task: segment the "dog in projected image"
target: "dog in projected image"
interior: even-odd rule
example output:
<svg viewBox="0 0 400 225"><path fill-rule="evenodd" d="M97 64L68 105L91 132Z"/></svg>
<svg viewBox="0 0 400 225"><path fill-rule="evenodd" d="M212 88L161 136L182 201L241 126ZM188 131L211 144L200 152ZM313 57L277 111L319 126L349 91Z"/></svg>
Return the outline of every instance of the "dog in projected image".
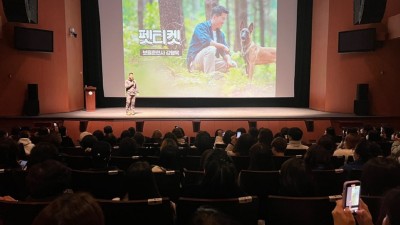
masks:
<svg viewBox="0 0 400 225"><path fill-rule="evenodd" d="M245 61L246 65L246 72L249 78L252 79L255 67L255 65L261 65L268 64L276 62L276 48L272 47L262 47L256 44L252 40L252 33L254 29L253 22L246 28L242 20L240 27L241 49L241 53Z"/></svg>

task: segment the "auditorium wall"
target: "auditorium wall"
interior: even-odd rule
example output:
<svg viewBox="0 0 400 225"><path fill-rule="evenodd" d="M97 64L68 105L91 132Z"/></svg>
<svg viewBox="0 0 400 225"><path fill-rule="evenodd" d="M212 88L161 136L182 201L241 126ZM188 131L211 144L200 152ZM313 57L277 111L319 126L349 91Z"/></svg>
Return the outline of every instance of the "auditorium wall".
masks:
<svg viewBox="0 0 400 225"><path fill-rule="evenodd" d="M8 22L4 15L2 3L0 6L1 27L0 48L0 115L21 115L27 92L27 83L38 83L40 107L40 114L75 111L83 108L82 47L80 13L80 0L40 0L38 3L38 24L28 24L24 23ZM41 29L50 30L54 31L54 52L48 53L31 52L15 50L13 47L13 30L14 26L18 26ZM74 27L78 34L77 38L71 37L68 31L69 27Z"/></svg>
<svg viewBox="0 0 400 225"><path fill-rule="evenodd" d="M313 0L313 22L311 71L310 96L310 108L324 111L346 113L353 113L353 102L355 98L357 85L359 83L369 83L370 114L384 116L396 116L400 115L400 106L397 93L400 82L400 39L384 40L385 36L388 17L395 15L400 13L400 1L396 0L387 0L386 10L382 22L378 23L361 25L353 25L353 1L345 0ZM338 54L338 31L362 29L371 27L377 28L378 36L383 42L383 46L372 52Z"/></svg>

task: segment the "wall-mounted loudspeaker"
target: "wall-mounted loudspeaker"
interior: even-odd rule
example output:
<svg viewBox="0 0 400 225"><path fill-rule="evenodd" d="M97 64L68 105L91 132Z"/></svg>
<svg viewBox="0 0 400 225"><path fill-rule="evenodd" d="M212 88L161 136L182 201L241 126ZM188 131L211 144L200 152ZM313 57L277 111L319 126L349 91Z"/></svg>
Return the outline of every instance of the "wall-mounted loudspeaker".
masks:
<svg viewBox="0 0 400 225"><path fill-rule="evenodd" d="M192 121L193 132L199 132L200 130L201 121Z"/></svg>
<svg viewBox="0 0 400 225"><path fill-rule="evenodd" d="M39 115L40 111L38 95L38 84L28 84L27 87L27 96L25 101L23 110L23 114L29 116L35 116Z"/></svg>
<svg viewBox="0 0 400 225"><path fill-rule="evenodd" d="M33 23L36 24L38 23L38 0L2 0L4 12L8 22Z"/></svg>
<svg viewBox="0 0 400 225"><path fill-rule="evenodd" d="M144 128L144 121L136 121L136 131L139 132L143 132Z"/></svg>
<svg viewBox="0 0 400 225"><path fill-rule="evenodd" d="M307 132L313 132L314 130L314 121L312 120L306 120L304 121L305 123Z"/></svg>
<svg viewBox="0 0 400 225"><path fill-rule="evenodd" d="M385 11L386 5L387 0L354 0L354 6L353 23L356 24L360 24L377 23L381 22L382 19Z"/></svg>

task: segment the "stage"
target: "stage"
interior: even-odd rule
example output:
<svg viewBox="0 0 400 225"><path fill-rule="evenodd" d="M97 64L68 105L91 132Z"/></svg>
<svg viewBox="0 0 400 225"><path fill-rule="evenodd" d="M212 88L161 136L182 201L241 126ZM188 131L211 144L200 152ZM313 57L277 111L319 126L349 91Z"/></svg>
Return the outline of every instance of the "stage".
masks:
<svg viewBox="0 0 400 225"><path fill-rule="evenodd" d="M316 110L305 108L273 107L226 107L222 108L216 107L190 108L136 108L136 115L125 115L125 108L120 107L118 108L98 108L92 112L88 112L83 110L65 113L43 114L32 117L18 117L21 118L53 119L70 120L293 120L316 119L337 119L341 118L345 119L359 117L353 114L324 112Z"/></svg>

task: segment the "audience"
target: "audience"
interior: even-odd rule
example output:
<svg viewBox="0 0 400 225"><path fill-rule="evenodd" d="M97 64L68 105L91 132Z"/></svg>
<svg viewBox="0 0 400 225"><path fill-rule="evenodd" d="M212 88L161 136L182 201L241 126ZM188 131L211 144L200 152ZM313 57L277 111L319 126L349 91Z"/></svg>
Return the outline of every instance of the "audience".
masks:
<svg viewBox="0 0 400 225"><path fill-rule="evenodd" d="M50 159L54 160L58 160L59 152L57 147L50 143L44 142L43 142L35 145L35 146L32 150L30 156L28 160L27 165L28 171L29 169L29 168L38 163L43 162Z"/></svg>
<svg viewBox="0 0 400 225"><path fill-rule="evenodd" d="M379 155L380 155L381 151L379 145L370 142L365 139L362 139L357 145L355 148L354 153L354 162L349 163L344 165L343 169L348 170L357 169L355 170L360 170L362 169L364 164L370 159Z"/></svg>
<svg viewBox="0 0 400 225"><path fill-rule="evenodd" d="M103 128L104 134L104 141L108 142L112 147L117 145L117 139L115 135L113 134L113 130L111 126L106 126Z"/></svg>
<svg viewBox="0 0 400 225"><path fill-rule="evenodd" d="M97 138L98 141L104 141L105 137L105 135L103 131L101 130L96 130L93 132L93 136Z"/></svg>
<svg viewBox="0 0 400 225"><path fill-rule="evenodd" d="M29 131L24 130L20 132L19 137L18 144L23 146L24 151L25 155L27 158L30 154L32 149L35 145L31 142L30 138L30 134Z"/></svg>
<svg viewBox="0 0 400 225"><path fill-rule="evenodd" d="M262 128L259 130L258 139L258 143L260 143L264 145L268 148L270 147L273 140L273 134L271 130L267 128Z"/></svg>
<svg viewBox="0 0 400 225"><path fill-rule="evenodd" d="M287 149L308 149L308 146L302 144L302 139L303 133L301 129L297 127L293 127L289 129L287 134L288 136L289 142L287 146Z"/></svg>
<svg viewBox="0 0 400 225"><path fill-rule="evenodd" d="M126 137L122 139L119 144L119 148L114 150L112 153L113 156L129 157L138 155L139 153L137 148L137 144L135 140L134 139L129 137Z"/></svg>
<svg viewBox="0 0 400 225"><path fill-rule="evenodd" d="M272 153L271 148L264 145L260 143L257 143L252 146L249 151L250 161L248 170L261 171L266 171L275 170L275 167L274 162L272 158Z"/></svg>
<svg viewBox="0 0 400 225"><path fill-rule="evenodd" d="M150 142L154 144L161 145L162 141L163 141L163 137L161 131L157 129L158 130L154 130L151 138Z"/></svg>
<svg viewBox="0 0 400 225"><path fill-rule="evenodd" d="M192 219L190 224L193 225L239 225L239 223L235 221L227 215L217 210L217 209L205 206L200 206L196 211Z"/></svg>
<svg viewBox="0 0 400 225"><path fill-rule="evenodd" d="M308 150L304 157L304 161L307 169L310 170L329 170L334 169L334 167L331 162L331 156L332 156L331 152L326 149L322 146L317 144L313 144Z"/></svg>
<svg viewBox="0 0 400 225"><path fill-rule="evenodd" d="M339 149L339 148L334 151L333 155L336 156L345 156L345 163L347 163L348 157L354 155L354 150L360 140L360 138L358 134L347 134L345 138L343 147L345 148Z"/></svg>
<svg viewBox="0 0 400 225"><path fill-rule="evenodd" d="M274 156L284 156L284 151L286 150L287 146L287 144L286 139L285 139L281 137L278 137L274 138L271 144L272 148L272 152Z"/></svg>
<svg viewBox="0 0 400 225"><path fill-rule="evenodd" d="M281 167L280 182L280 189L281 195L288 196L301 197L305 197L314 196L315 192L314 185L310 171L307 170L305 163L303 159L295 158L291 158L283 163Z"/></svg>
<svg viewBox="0 0 400 225"><path fill-rule="evenodd" d="M63 147L75 147L75 145L72 139L72 138L67 135L67 128L64 126L60 126L59 129L58 128L61 137L61 141L60 146Z"/></svg>
<svg viewBox="0 0 400 225"><path fill-rule="evenodd" d="M4 139L0 140L0 169L21 169L21 167L18 161L17 155L18 151L18 147L16 143L11 139L6 138L8 139Z"/></svg>
<svg viewBox="0 0 400 225"><path fill-rule="evenodd" d="M103 212L100 206L96 200L90 194L86 193L77 193L73 194L64 194L57 198L53 201L40 212L36 217L32 224L33 225L53 225L57 224L64 225L103 225L105 224Z"/></svg>

